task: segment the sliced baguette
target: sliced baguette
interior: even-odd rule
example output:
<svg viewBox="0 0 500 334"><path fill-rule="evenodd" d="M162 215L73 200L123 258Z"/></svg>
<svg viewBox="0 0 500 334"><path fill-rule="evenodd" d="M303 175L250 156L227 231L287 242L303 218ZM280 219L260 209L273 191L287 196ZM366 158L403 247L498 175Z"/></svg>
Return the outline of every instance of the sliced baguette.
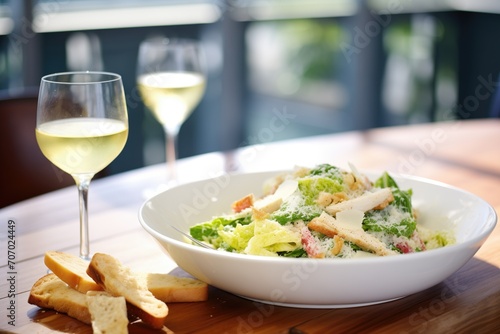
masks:
<svg viewBox="0 0 500 334"><path fill-rule="evenodd" d="M88 291L86 294L86 299L91 318L92 328L94 334L128 334L128 325L129 321L127 315L126 301L123 296L117 297L113 296L106 292L100 291Z"/></svg>
<svg viewBox="0 0 500 334"><path fill-rule="evenodd" d="M129 315L138 317L146 324L154 328L161 329L168 314L168 308L166 304L158 299L149 291L145 280L137 277L128 267L124 266L116 259L108 254L96 253L92 258L87 270L87 274L106 291L115 296L123 296L127 300Z"/></svg>
<svg viewBox="0 0 500 334"><path fill-rule="evenodd" d="M168 274L156 273L144 273L136 275L144 277L141 279L145 280L149 291L158 299L166 303L181 302L191 302L206 301L208 298L208 285L204 282L193 278L183 277L179 277Z"/></svg>
<svg viewBox="0 0 500 334"><path fill-rule="evenodd" d="M40 278L33 286L28 299L28 303L43 308L51 309L66 314L87 324L91 324L91 316L87 307L86 295L77 291L70 287L64 282L58 278L55 274L51 273Z"/></svg>
<svg viewBox="0 0 500 334"><path fill-rule="evenodd" d="M45 253L44 260L45 265L63 281L71 287L80 292L85 293L92 290L102 290L101 286L98 285L86 272L88 265L88 261L86 261L77 256L57 251L49 251Z"/></svg>
<svg viewBox="0 0 500 334"><path fill-rule="evenodd" d="M177 302L194 302L207 300L208 296L208 285L200 280L186 277L179 277L164 273L134 273L139 277L146 280L148 288L156 298L161 300L166 303ZM97 291L103 289L86 273L89 263L75 255L56 251L49 251L45 253L44 262L50 270L71 287L83 293L90 291Z"/></svg>

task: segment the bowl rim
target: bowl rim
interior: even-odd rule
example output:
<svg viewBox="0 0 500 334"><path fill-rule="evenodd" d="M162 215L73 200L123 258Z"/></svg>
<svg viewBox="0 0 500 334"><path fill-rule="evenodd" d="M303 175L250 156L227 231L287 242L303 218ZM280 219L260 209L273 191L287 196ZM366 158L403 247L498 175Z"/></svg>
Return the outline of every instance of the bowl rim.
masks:
<svg viewBox="0 0 500 334"><path fill-rule="evenodd" d="M424 259L430 256L434 256L439 255L443 256L452 253L461 248L474 248L476 253L480 247L474 245L483 244L484 242L496 227L498 219L498 215L492 205L485 200L471 192L446 183L419 176L404 174L390 173L391 177L399 179L404 179L438 186L456 191L472 197L484 204L488 211L486 221L483 227L483 231L473 238L441 248L418 252L402 254L404 256L390 256L347 259L327 258L318 259L304 258L290 258L234 253L221 250L211 250L169 237L161 233L149 225L145 220L142 213L151 201L161 195L177 188L207 182L215 178L207 178L186 183L164 190L150 197L143 202L138 211L138 216L141 226L150 234L156 238L196 253L213 253L217 256L228 257L232 259L239 259L245 261L253 261L258 260L263 262L292 264L315 260L319 263L325 263L329 265L344 266L356 265L368 263L389 263L403 261L407 261L409 256L412 259ZM229 176L236 176L253 175L274 173L278 174L291 171L289 170L268 170L270 171L246 172L238 172L228 173ZM364 175L369 175L383 172L371 171L361 171Z"/></svg>

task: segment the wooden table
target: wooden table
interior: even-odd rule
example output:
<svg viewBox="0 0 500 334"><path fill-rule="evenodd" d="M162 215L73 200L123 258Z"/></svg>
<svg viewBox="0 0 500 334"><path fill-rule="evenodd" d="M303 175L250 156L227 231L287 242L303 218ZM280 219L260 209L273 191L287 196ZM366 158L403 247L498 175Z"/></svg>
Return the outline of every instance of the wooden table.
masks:
<svg viewBox="0 0 500 334"><path fill-rule="evenodd" d="M345 332L400 333L491 333L500 331L500 229L498 226L485 244L463 268L443 282L422 292L395 301L373 306L344 309L298 309L259 304L211 287L208 302L171 304L165 330L177 333L341 333ZM482 197L500 213L500 120L489 119L387 128L308 138L269 144L264 143L226 153L213 153L181 160L179 166L181 183L216 176L226 172L286 169L296 165L312 165L326 162L346 168L349 161L362 170L385 170L431 178L465 189ZM40 309L27 303L28 293L33 283L47 271L43 263L43 253L48 250L59 250L78 254L78 213L76 188L71 187L16 204L0 210L1 249L0 254L0 329L17 333L91 333L91 327L64 315ZM137 214L148 190L164 180L166 167L161 164L94 181L90 191L90 222L91 252L108 252L133 269L182 273L138 223ZM7 268L9 221L15 228L15 267ZM152 332L139 325L130 326L131 333ZM7 324L11 313L16 326ZM7 309L14 300L15 311ZM9 279L13 275L15 284L11 287ZM15 299L7 292L15 290Z"/></svg>

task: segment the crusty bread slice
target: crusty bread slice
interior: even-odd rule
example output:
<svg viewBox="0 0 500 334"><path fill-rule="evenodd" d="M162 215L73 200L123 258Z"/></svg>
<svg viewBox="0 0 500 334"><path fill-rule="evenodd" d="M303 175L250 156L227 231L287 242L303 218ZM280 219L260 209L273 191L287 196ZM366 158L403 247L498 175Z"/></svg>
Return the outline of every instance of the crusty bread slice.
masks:
<svg viewBox="0 0 500 334"><path fill-rule="evenodd" d="M71 287L80 292L85 293L92 290L102 290L101 286L98 285L86 272L89 262L82 259L78 256L57 251L49 251L45 253L44 260L45 265L63 281Z"/></svg>
<svg viewBox="0 0 500 334"><path fill-rule="evenodd" d="M129 323L127 315L126 301L123 296L115 297L104 291L88 291L86 294L86 300L91 317L91 321L94 334L128 334L128 323Z"/></svg>
<svg viewBox="0 0 500 334"><path fill-rule="evenodd" d="M192 278L184 277L179 277L164 273L133 273L146 280L148 288L156 298L161 300L166 303L177 302L188 302L205 301L208 297L208 285L204 282ZM71 287L83 293L90 291L97 291L103 289L86 272L89 262L82 259L78 256L57 251L49 251L45 253L44 262L50 270Z"/></svg>
<svg viewBox="0 0 500 334"><path fill-rule="evenodd" d="M51 273L40 278L33 286L30 292L28 303L43 308L52 309L58 312L64 313L85 323L91 324L91 316L87 308L86 295L77 291L70 287L64 282L58 278L55 274Z"/></svg>
<svg viewBox="0 0 500 334"><path fill-rule="evenodd" d="M147 285L145 280L137 277L128 267L124 266L115 258L110 255L99 253L93 255L87 270L87 274L106 291L115 296L124 296L128 304L128 310L130 315L139 317L144 323L154 328L161 329L168 314L168 308L166 304L154 297L152 293L148 290Z"/></svg>
<svg viewBox="0 0 500 334"><path fill-rule="evenodd" d="M168 274L156 273L143 273L141 274L136 274L142 276L146 283L149 291L158 299L166 303L179 302L191 302L206 301L208 298L208 286L206 283L196 279L187 277L179 277Z"/></svg>

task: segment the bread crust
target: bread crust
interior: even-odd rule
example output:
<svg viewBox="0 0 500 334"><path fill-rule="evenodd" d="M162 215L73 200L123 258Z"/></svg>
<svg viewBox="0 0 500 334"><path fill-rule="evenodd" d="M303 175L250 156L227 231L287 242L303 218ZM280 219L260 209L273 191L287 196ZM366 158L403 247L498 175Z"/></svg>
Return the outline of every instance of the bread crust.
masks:
<svg viewBox="0 0 500 334"><path fill-rule="evenodd" d="M143 276L147 283L148 290L158 299L166 303L189 302L193 302L206 301L208 298L208 284L194 278L173 276L169 274L155 273L148 273L144 274L137 274Z"/></svg>
<svg viewBox="0 0 500 334"><path fill-rule="evenodd" d="M86 295L71 288L54 274L50 273L42 277L33 285L28 298L28 303L43 308L51 309L68 315L87 324L91 324L91 316L88 310L86 300Z"/></svg>
<svg viewBox="0 0 500 334"><path fill-rule="evenodd" d="M115 296L122 296L126 298L129 316L140 318L143 322L151 327L158 329L162 328L168 313L168 308L165 303L155 298L148 289L145 281L136 277L127 267L123 266L113 257L109 255L100 253L95 253L90 262L87 270L87 274L106 291Z"/></svg>
<svg viewBox="0 0 500 334"><path fill-rule="evenodd" d="M89 291L97 291L102 290L102 287L97 284L86 272L88 266L88 262L74 255L57 251L49 251L45 253L44 260L45 265L64 282L74 289L82 293L85 293Z"/></svg>

